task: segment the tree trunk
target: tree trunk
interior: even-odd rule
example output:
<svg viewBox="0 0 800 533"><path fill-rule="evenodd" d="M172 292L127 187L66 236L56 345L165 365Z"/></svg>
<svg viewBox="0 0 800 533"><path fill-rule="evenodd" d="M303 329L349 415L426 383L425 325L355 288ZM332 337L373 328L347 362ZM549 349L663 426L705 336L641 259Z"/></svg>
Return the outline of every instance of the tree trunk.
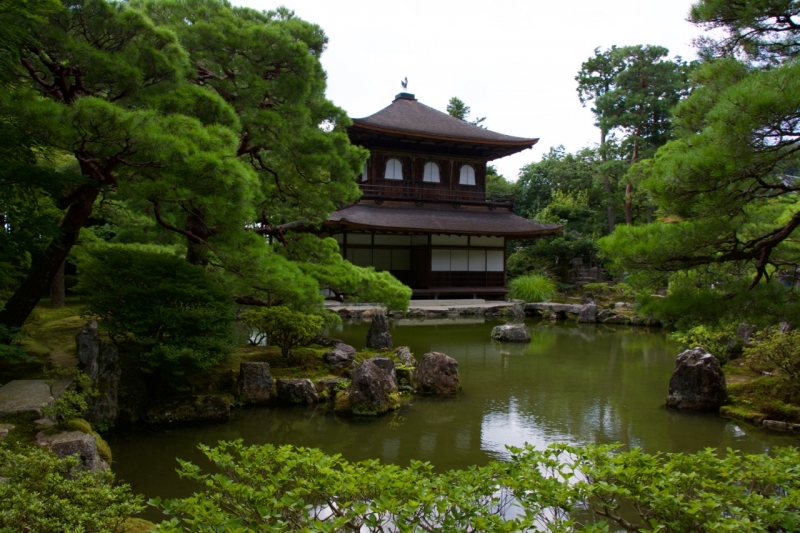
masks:
<svg viewBox="0 0 800 533"><path fill-rule="evenodd" d="M204 213L200 211L192 211L187 217L185 229L195 235L207 242L211 234L204 220ZM208 264L207 248L187 238L187 248L186 261L192 264L204 266Z"/></svg>
<svg viewBox="0 0 800 533"><path fill-rule="evenodd" d="M633 224L632 217L632 186L629 182L626 186L625 199L625 214L626 222L629 226Z"/></svg>
<svg viewBox="0 0 800 533"><path fill-rule="evenodd" d="M611 196L610 180L608 176L603 176L604 184L604 188L606 193L607 201L607 215L608 221L609 233L613 233L615 228L613 208L611 204L612 200Z"/></svg>
<svg viewBox="0 0 800 533"><path fill-rule="evenodd" d="M609 234L613 233L615 228L613 207L612 204L612 197L610 185L610 178L606 175L603 176L604 187L606 195L608 224L609 230ZM607 160L607 156L605 151L606 135L606 131L601 128L601 137L600 150L601 160L605 163Z"/></svg>
<svg viewBox="0 0 800 533"><path fill-rule="evenodd" d="M632 217L632 184L628 183L626 186L625 201L625 212L626 222L629 226L633 224ZM642 126L638 124L636 132L636 137L634 140L633 155L632 153L631 164L632 166L638 159L639 140L642 130Z"/></svg>
<svg viewBox="0 0 800 533"><path fill-rule="evenodd" d="M22 326L39 301L49 288L53 279L78 237L82 225L91 214L94 202L100 190L90 185L83 185L74 193L74 200L70 205L65 217L60 226L59 233L44 251L35 255L32 259L31 266L26 277L0 313L0 323L10 328L18 328Z"/></svg>
<svg viewBox="0 0 800 533"><path fill-rule="evenodd" d="M54 276L50 286L50 303L52 308L59 308L64 306L65 296L65 260L56 272L55 276Z"/></svg>

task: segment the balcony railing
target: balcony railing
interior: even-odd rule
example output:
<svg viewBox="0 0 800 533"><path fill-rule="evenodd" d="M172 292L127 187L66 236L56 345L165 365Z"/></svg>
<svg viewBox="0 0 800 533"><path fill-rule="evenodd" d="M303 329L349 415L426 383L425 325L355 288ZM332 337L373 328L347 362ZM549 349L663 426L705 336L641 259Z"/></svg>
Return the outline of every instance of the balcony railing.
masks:
<svg viewBox="0 0 800 533"><path fill-rule="evenodd" d="M496 196L488 195L483 191L474 191L452 190L421 185L417 186L407 186L360 184L362 192L362 199L375 200L406 200L421 203L442 203L468 205L487 205L494 207L513 208L512 199L508 196Z"/></svg>

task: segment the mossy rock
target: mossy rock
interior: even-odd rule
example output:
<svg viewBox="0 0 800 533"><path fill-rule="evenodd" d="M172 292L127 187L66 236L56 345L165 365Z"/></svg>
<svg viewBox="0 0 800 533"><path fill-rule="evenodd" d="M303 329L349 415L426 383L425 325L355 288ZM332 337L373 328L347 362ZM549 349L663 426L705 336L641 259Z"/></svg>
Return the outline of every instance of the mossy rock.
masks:
<svg viewBox="0 0 800 533"><path fill-rule="evenodd" d="M102 459L110 465L112 464L112 453L110 447L106 441L97 433L89 422L81 418L69 420L63 424L63 429L71 431L79 431L91 435L95 438L98 453Z"/></svg>

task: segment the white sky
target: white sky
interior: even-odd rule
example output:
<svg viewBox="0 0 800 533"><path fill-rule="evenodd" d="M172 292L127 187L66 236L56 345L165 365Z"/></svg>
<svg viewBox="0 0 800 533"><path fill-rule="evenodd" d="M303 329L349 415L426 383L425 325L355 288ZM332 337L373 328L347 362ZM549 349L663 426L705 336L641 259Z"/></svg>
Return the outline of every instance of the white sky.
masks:
<svg viewBox="0 0 800 533"><path fill-rule="evenodd" d="M488 116L483 124L490 130L521 137L541 138L534 148L493 162L508 179L516 179L521 166L541 159L551 146L564 145L569 152L597 143L599 135L590 109L582 107L577 97L575 77L583 61L593 55L594 48L643 44L661 45L685 59L697 58L690 41L703 31L685 20L693 0L392 0L233 0L235 4L268 10L282 4L296 12L297 16L320 25L329 37L329 45L321 60L328 75L327 97L356 119L370 115L390 104L397 93L401 92L400 80L409 77L408 91L425 104L444 112L450 97L457 96L473 109L470 118Z"/></svg>

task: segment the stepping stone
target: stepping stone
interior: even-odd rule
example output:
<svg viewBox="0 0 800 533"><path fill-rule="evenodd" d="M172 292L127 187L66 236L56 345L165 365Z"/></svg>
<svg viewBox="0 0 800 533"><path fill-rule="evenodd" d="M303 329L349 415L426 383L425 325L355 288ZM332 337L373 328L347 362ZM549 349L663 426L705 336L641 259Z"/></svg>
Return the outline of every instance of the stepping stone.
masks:
<svg viewBox="0 0 800 533"><path fill-rule="evenodd" d="M46 380L14 380L0 387L0 416L30 413L41 414L41 409L49 404L52 397L50 387ZM53 388L53 396L59 397L72 381L68 380L57 380Z"/></svg>

